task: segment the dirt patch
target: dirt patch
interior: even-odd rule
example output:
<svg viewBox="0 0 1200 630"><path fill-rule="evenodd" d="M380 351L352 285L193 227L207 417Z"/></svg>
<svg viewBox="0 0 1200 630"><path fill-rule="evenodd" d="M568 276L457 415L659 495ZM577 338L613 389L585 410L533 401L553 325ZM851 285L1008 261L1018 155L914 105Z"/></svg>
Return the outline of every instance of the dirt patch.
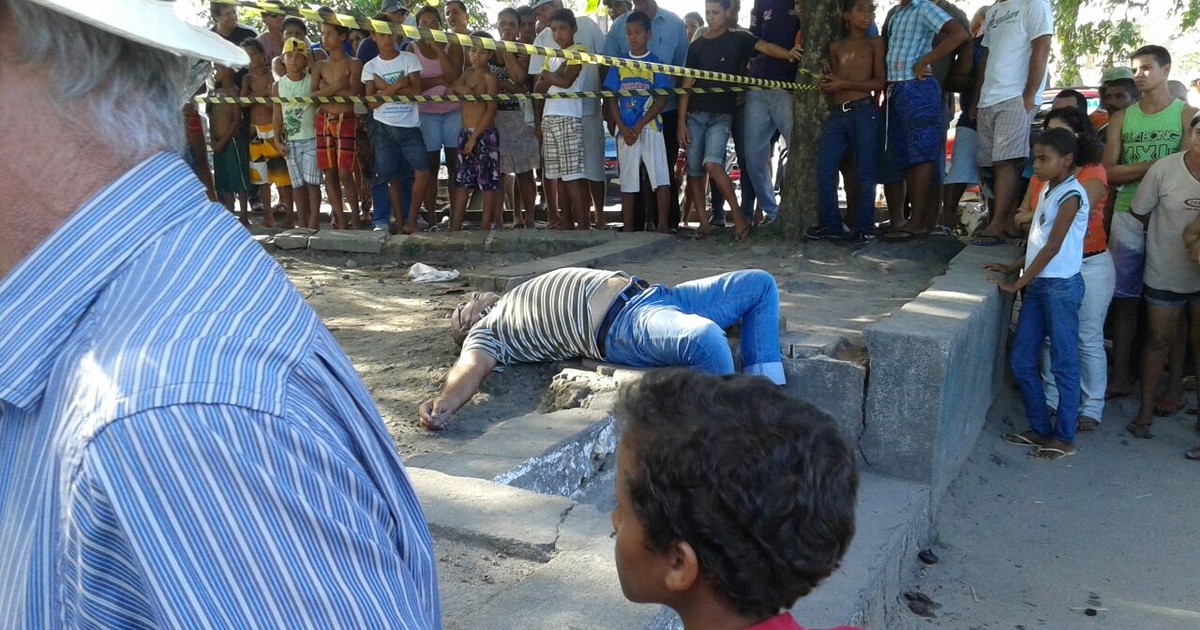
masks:
<svg viewBox="0 0 1200 630"><path fill-rule="evenodd" d="M447 333L448 315L464 295L450 291L466 287L465 283L415 284L404 275L414 261L383 261L350 255L319 258L279 254L278 259L297 288L330 328L369 388L402 457L434 452L451 452L504 419L538 411L552 379L562 366L550 364L512 366L492 375L447 431L432 434L416 425L416 408L421 402L437 394L459 351ZM734 244L725 235L697 242L682 238L671 248L647 258L613 265L655 283L672 284L738 269L759 268L772 272L780 285L781 311L791 332L817 332L846 337L852 345L861 340L861 330L914 298L963 246L957 240L932 238L905 244L873 244L859 250L823 243L758 242L752 245ZM567 397L588 394L564 389ZM444 267L446 261L421 261Z"/></svg>

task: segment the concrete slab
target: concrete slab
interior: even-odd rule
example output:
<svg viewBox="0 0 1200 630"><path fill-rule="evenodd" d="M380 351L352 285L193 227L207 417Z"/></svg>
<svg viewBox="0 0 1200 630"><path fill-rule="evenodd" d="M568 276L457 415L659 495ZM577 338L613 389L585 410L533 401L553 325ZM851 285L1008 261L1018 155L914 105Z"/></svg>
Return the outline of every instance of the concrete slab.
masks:
<svg viewBox="0 0 1200 630"><path fill-rule="evenodd" d="M252 238L263 247L269 250L273 248L274 234L252 234Z"/></svg>
<svg viewBox="0 0 1200 630"><path fill-rule="evenodd" d="M471 610L444 610L445 628L469 630L480 628L518 628L530 630L645 628L658 612L658 607L630 603L622 595L615 568L609 516L584 505L579 505L572 510L564 522L559 554L512 588L498 594L484 605Z"/></svg>
<svg viewBox="0 0 1200 630"><path fill-rule="evenodd" d="M337 230L324 230L312 235L309 239L308 244L309 249L321 251L331 251L376 254L380 253L388 233L381 231Z"/></svg>
<svg viewBox="0 0 1200 630"><path fill-rule="evenodd" d="M865 414L866 422L859 443L862 456L880 472L933 485L934 509L938 498L968 455L994 396L1013 300L986 281L981 266L985 261L1013 259L1019 254L1014 248L1006 247L968 247L952 261L945 275L935 278L930 287L888 319L868 326L864 331L871 363Z"/></svg>
<svg viewBox="0 0 1200 630"><path fill-rule="evenodd" d="M489 480L523 489L566 497L576 490L602 466L605 458L615 451L616 440L606 408L576 408L545 414L529 414L498 423L481 436L465 444L453 453L436 453L419 455L408 459L406 465L430 469L451 475Z"/></svg>
<svg viewBox="0 0 1200 630"><path fill-rule="evenodd" d="M794 396L811 404L834 418L846 437L853 442L857 441L863 430L863 410L866 390L867 370L866 366L858 362L838 360L818 353L810 358L784 358L784 365L786 381L785 391Z"/></svg>
<svg viewBox="0 0 1200 630"><path fill-rule="evenodd" d="M449 475L433 470L409 467L408 472L434 536L484 544L495 551L539 561L548 561L554 552L560 525L575 503L567 498L536 493L484 480Z"/></svg>
<svg viewBox="0 0 1200 630"><path fill-rule="evenodd" d="M274 237L273 244L280 249L287 250L306 249L312 232L302 228L295 228L278 233Z"/></svg>
<svg viewBox="0 0 1200 630"><path fill-rule="evenodd" d="M542 259L514 265L500 269L481 269L464 276L470 284L482 290L505 292L538 275L565 267L610 268L619 262L633 257L649 255L675 243L675 238L669 235L647 232L617 234L615 238L595 246Z"/></svg>

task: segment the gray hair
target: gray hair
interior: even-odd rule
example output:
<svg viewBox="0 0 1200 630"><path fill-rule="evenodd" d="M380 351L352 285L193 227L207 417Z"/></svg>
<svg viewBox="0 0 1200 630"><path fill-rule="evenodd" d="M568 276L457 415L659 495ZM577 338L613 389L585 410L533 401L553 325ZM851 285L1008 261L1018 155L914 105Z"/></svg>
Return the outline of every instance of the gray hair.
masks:
<svg viewBox="0 0 1200 630"><path fill-rule="evenodd" d="M132 41L23 0L0 0L0 12L7 10L20 37L18 61L44 65L56 104L66 120L76 120L110 147L140 157L159 151L181 152L184 142L182 107L187 97L188 59Z"/></svg>

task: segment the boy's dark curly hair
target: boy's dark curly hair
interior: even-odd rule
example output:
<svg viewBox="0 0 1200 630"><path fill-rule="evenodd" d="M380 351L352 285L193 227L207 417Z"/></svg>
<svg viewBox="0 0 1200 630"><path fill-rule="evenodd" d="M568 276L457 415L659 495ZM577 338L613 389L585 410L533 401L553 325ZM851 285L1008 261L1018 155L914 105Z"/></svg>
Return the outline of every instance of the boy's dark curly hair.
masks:
<svg viewBox="0 0 1200 630"><path fill-rule="evenodd" d="M622 390L616 413L626 447L632 449L635 463L626 478L634 512L643 525L650 545L656 551L665 551L673 542L686 541L696 550L702 576L742 615L765 618L791 606L835 570L854 536L854 512L858 480L854 453L829 416L785 394L766 378L754 376L713 376L676 368L653 371Z"/></svg>

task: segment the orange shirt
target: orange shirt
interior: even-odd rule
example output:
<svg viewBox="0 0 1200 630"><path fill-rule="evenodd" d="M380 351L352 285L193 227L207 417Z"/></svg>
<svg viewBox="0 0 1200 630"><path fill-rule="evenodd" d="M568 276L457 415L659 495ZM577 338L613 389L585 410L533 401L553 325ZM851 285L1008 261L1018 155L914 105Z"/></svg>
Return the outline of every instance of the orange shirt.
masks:
<svg viewBox="0 0 1200 630"><path fill-rule="evenodd" d="M1105 192L1090 210L1083 248L1085 254L1107 250L1107 236L1104 229L1104 209L1106 205L1109 192L1106 173L1102 165L1094 164L1083 167L1076 178L1082 184L1097 179L1104 187ZM1031 209L1036 209L1040 194L1045 185L1045 181L1035 176L1031 178L1030 185L1032 189L1032 204Z"/></svg>

